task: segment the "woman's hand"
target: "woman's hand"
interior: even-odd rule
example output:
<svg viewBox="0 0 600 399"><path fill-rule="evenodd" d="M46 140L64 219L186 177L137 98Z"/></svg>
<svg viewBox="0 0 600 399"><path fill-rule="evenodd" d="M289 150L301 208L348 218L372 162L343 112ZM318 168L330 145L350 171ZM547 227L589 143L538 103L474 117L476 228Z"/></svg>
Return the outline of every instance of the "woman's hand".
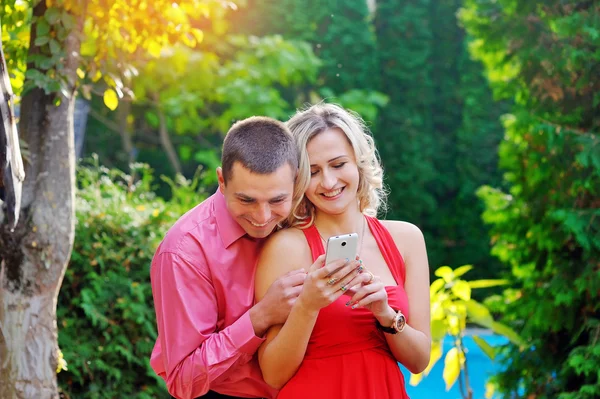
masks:
<svg viewBox="0 0 600 399"><path fill-rule="evenodd" d="M304 282L302 291L296 303L311 312L317 312L322 308L327 306L335 301L347 291L362 282L356 277L360 276L363 269L360 262L356 260L337 260L323 266L325 259L325 255L321 255L317 259L311 266Z"/></svg>
<svg viewBox="0 0 600 399"><path fill-rule="evenodd" d="M365 268L363 272L358 279L360 286L352 290L350 294L352 295L351 300L346 304L354 309L361 307L361 306L371 311L377 319L381 322L385 320L390 319L390 315L395 313L388 304L388 296L384 285L379 277L374 275Z"/></svg>

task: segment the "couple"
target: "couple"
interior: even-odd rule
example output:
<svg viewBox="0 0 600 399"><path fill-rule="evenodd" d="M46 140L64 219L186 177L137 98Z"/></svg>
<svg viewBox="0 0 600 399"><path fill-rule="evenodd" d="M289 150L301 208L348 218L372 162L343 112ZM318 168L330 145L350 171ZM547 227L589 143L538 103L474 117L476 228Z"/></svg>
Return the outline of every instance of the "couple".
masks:
<svg viewBox="0 0 600 399"><path fill-rule="evenodd" d="M285 124L265 117L253 117L235 124L225 136L221 168L217 169L219 188L216 193L181 217L164 237L152 261L151 278L159 335L151 357L152 368L166 383L170 394L177 398L374 398L407 398L398 361L415 374L423 371L430 360L429 272L425 244L420 229L406 222L380 221L374 217L383 200L382 173L374 145L360 118L333 104L317 104L296 114ZM325 243L329 237L354 232L359 234L358 258L341 260L325 265Z"/></svg>

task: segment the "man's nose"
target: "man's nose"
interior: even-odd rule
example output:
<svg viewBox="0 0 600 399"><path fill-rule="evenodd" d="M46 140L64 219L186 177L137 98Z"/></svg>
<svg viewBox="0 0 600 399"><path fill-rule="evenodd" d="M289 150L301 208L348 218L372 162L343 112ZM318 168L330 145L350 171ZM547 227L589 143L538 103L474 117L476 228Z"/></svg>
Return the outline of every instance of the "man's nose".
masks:
<svg viewBox="0 0 600 399"><path fill-rule="evenodd" d="M265 223L271 218L271 209L269 204L259 204L254 216L255 221L260 224Z"/></svg>

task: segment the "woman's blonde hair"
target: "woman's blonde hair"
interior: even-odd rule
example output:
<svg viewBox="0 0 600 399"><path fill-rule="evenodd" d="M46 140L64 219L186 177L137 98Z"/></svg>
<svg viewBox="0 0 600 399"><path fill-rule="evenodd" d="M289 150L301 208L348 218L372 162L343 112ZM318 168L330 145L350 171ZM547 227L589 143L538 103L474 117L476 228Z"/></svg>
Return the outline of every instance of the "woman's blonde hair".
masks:
<svg viewBox="0 0 600 399"><path fill-rule="evenodd" d="M383 184L383 172L377 151L372 137L362 118L354 112L345 109L335 104L320 103L299 111L286 123L293 136L299 151L299 169L295 187L294 197L295 201L290 215L287 220L286 226L307 227L314 223L315 209L313 205L304 195L310 183L310 163L307 150L308 143L317 135L329 129L337 128L343 132L354 151L359 174L357 197L361 213L371 216L376 216L379 209L384 203L386 193Z"/></svg>

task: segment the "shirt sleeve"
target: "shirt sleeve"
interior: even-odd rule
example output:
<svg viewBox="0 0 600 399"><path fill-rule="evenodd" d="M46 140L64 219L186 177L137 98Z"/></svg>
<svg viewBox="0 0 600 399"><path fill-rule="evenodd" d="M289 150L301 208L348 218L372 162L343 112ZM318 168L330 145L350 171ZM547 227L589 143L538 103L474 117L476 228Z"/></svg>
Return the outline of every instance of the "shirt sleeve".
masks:
<svg viewBox="0 0 600 399"><path fill-rule="evenodd" d="M179 399L195 398L205 394L210 388L213 381L226 378L228 374L235 372L236 365L248 363L264 339L256 337L248 312L244 313L237 321L220 331L216 332L218 315L217 298L210 278L206 269L202 270L202 265L195 265L176 254L167 252L158 254L152 260L151 279L161 355L159 359L164 367L164 378L170 394Z"/></svg>

